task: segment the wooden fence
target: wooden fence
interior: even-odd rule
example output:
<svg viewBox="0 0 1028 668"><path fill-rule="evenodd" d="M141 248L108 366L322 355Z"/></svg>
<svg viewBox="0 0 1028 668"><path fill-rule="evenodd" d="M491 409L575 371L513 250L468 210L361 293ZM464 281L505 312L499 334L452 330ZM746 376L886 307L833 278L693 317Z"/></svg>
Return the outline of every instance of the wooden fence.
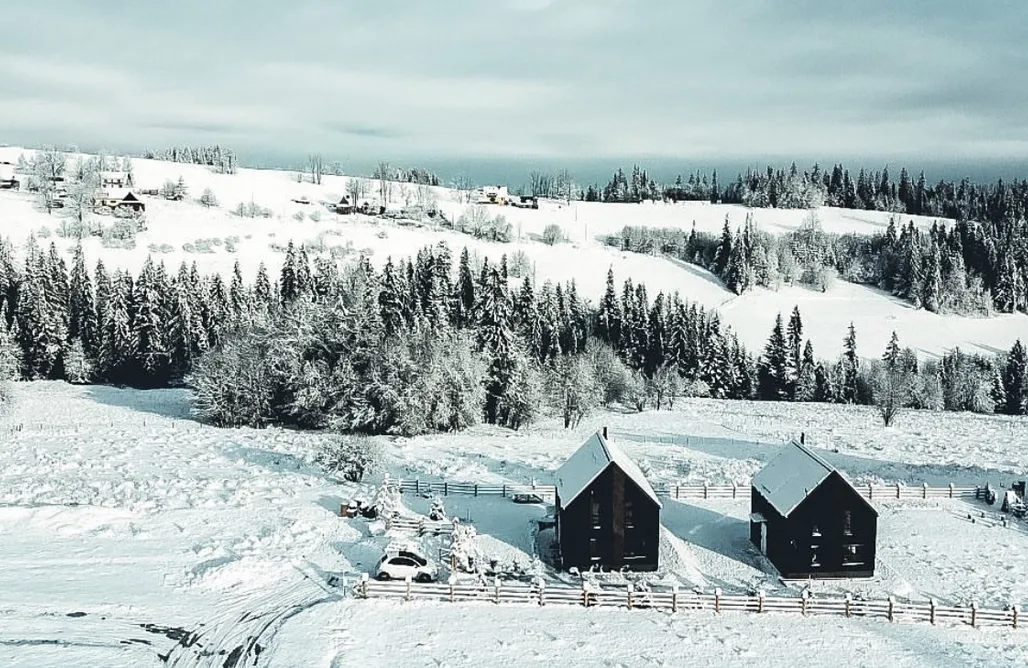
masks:
<svg viewBox="0 0 1028 668"><path fill-rule="evenodd" d="M812 597L804 595L798 597L726 595L717 590L712 594L673 590L660 592L635 590L630 586L623 589L607 589L585 586L581 588L495 581L491 583L417 583L410 581L378 581L369 579L365 574L355 588L356 595L363 598L374 598L460 602L467 601L490 602L495 604L572 605L587 607L609 607L679 611L741 612L881 618L894 622L925 623L949 623L974 626L997 626L1018 629L1022 622L1019 605L1004 609L981 607L975 604L968 606L943 606L932 600L925 603L900 602L891 597L886 600L863 600L850 597Z"/></svg>
<svg viewBox="0 0 1028 668"><path fill-rule="evenodd" d="M398 483L400 493L426 494L516 497L520 495L533 495L545 500L555 499L555 486L535 484L489 484L469 482L435 481L401 479ZM974 486L957 486L950 484L944 487L894 485L859 485L854 487L868 500L885 499L903 499L980 498L985 488ZM658 496L674 499L750 499L750 484L714 485L689 483L685 484L660 484L652 486Z"/></svg>

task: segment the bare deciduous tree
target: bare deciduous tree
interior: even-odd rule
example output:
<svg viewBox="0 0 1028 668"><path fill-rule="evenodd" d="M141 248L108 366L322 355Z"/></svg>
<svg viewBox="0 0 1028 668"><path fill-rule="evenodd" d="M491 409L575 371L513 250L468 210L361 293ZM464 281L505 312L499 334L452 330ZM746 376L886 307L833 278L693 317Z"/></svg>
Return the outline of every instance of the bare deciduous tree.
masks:
<svg viewBox="0 0 1028 668"><path fill-rule="evenodd" d="M324 171L324 160L322 155L317 153L308 155L308 168L311 175L311 182L317 185L321 185Z"/></svg>
<svg viewBox="0 0 1028 668"><path fill-rule="evenodd" d="M389 163L383 161L378 164L373 177L378 180L379 194L382 205L387 208L392 198L393 173Z"/></svg>
<svg viewBox="0 0 1028 668"><path fill-rule="evenodd" d="M64 154L53 147L48 147L38 151L32 162L32 182L39 195L39 203L50 215L55 207L55 203L58 198L57 191L57 183L63 179L66 167L66 158Z"/></svg>
<svg viewBox="0 0 1028 668"><path fill-rule="evenodd" d="M473 180L468 176L464 174L458 174L453 180L451 185L458 194L458 200L466 204L470 203L472 198L472 194L475 188Z"/></svg>
<svg viewBox="0 0 1028 668"><path fill-rule="evenodd" d="M366 194L366 183L364 179L355 177L352 177L348 179L346 186L346 193L350 199L351 205L355 207L359 205L359 200L363 198Z"/></svg>

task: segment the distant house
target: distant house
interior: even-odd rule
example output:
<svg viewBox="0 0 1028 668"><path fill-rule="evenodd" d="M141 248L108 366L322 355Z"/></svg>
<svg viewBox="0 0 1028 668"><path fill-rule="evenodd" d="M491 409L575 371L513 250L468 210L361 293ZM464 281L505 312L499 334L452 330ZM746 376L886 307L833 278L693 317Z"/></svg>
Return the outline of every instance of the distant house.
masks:
<svg viewBox="0 0 1028 668"><path fill-rule="evenodd" d="M9 163L0 164L0 190L16 190L20 189L20 182L16 176L14 168Z"/></svg>
<svg viewBox="0 0 1028 668"><path fill-rule="evenodd" d="M510 203L510 197L507 186L486 186L482 188L482 203L506 205Z"/></svg>
<svg viewBox="0 0 1028 668"><path fill-rule="evenodd" d="M752 481L750 527L751 540L786 579L870 577L874 575L876 548L877 512L837 470L803 444L792 441L756 475Z"/></svg>
<svg viewBox="0 0 1028 668"><path fill-rule="evenodd" d="M337 214L346 215L354 213L355 207L348 196L344 195L334 207Z"/></svg>
<svg viewBox="0 0 1028 668"><path fill-rule="evenodd" d="M128 188L134 185L132 181L131 175L125 172L113 171L102 171L100 174L100 188Z"/></svg>
<svg viewBox="0 0 1028 668"><path fill-rule="evenodd" d="M562 567L587 570L593 567L604 569L618 569L625 567L638 571L651 571L657 569L661 502L636 464L615 444L608 441L605 428L589 438L556 472L556 534Z"/></svg>
<svg viewBox="0 0 1028 668"><path fill-rule="evenodd" d="M116 210L130 210L136 212L145 212L145 204L132 190L125 188L113 188L107 190L101 191L97 199L98 206L106 207Z"/></svg>
<svg viewBox="0 0 1028 668"><path fill-rule="evenodd" d="M511 201L512 205L519 208L524 208L539 209L538 197L526 195L521 195Z"/></svg>

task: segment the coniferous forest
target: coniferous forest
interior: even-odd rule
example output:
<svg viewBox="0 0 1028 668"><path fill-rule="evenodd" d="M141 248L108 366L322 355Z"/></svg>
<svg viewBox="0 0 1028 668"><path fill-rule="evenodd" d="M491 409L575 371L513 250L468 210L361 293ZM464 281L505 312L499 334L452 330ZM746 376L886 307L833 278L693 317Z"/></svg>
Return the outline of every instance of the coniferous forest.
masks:
<svg viewBox="0 0 1028 668"><path fill-rule="evenodd" d="M390 259L377 271L365 257L345 265L326 258L309 259L305 248L289 245L274 278L263 265L250 281L236 267L228 281L184 264L172 271L149 259L137 276L87 264L79 247L68 266L52 244L45 251L31 238L19 263L10 244L0 241L0 376L153 388L185 385L194 389L198 414L215 424L261 426L274 423L351 432L406 434L458 430L481 421L517 429L544 417L558 417L571 428L597 407L618 405L633 410L673 407L679 397L835 402L911 408L1026 413L1028 358L1020 341L1004 356L982 356L953 350L938 360L920 360L895 337L882 355L858 353L857 331L841 332L846 348L838 359L818 359L797 309L774 323L763 351L748 351L711 311L671 294L648 295L646 286L608 274L605 293L596 306L580 298L576 285L511 278L505 256L496 261L470 256L465 248L456 259L444 244L424 248L413 258Z"/></svg>

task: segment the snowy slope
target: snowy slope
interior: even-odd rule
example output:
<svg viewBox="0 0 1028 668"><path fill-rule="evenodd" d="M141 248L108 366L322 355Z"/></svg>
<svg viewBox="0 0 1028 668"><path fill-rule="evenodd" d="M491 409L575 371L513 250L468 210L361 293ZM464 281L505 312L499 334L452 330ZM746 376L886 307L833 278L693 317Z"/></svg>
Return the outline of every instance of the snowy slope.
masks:
<svg viewBox="0 0 1028 668"><path fill-rule="evenodd" d="M281 262L283 248L289 240L330 251L332 247L348 248L352 255L364 250L379 267L389 257L410 257L421 247L444 241L455 251L466 245L471 251L494 259L521 250L529 257L535 280L577 281L580 294L595 301L603 294L608 267L613 269L619 282L627 278L647 284L650 293L679 291L685 298L718 309L744 342L756 351L765 343L776 313L799 307L818 356L833 356L841 351L843 337L850 320L856 325L861 355L879 356L894 329L903 344L932 355L953 347L988 352L1008 349L1016 337L1028 337L1028 317L1023 314L982 319L934 315L868 287L839 282L826 294L794 286L775 292L756 290L739 297L727 291L711 273L683 262L617 251L599 240L629 224L703 230L718 234L727 215L735 227L751 212L758 227L774 234L798 228L807 211L757 209L705 203L639 204L564 203L543 200L538 210L489 206L490 214L502 213L512 224L515 242L500 245L432 227L409 227L362 216L339 216L327 210L321 202L336 202L345 193L348 177L325 176L321 186L296 182L289 171L240 169L237 175L214 174L203 166L133 159L137 187L151 189L182 176L193 199L208 187L216 193L220 206L209 210L194 203L146 198L148 229L139 235L134 250L104 248L96 237L83 242L88 261L139 271L152 246L167 246L170 252L153 255L172 267L194 260L202 271L229 272L238 259L245 276L251 278L262 260L274 274ZM56 236L62 218L37 211L29 194L0 191L0 235L21 243L33 232L44 245L52 241L69 254L74 242ZM871 232L887 226L889 213L823 208L817 212L825 230L836 232ZM433 194L449 219L457 218L466 208L454 191L433 187ZM230 214L237 204L252 201L274 212L270 219L241 219ZM551 247L537 240L545 227L553 222L561 226L570 242ZM209 253L185 252L183 245L211 237L223 241ZM0 160L15 162L23 149L0 147ZM933 218L903 216L921 227L931 226ZM403 204L402 186L394 187L394 207ZM228 252L224 241L231 238L237 250ZM309 215L300 223L292 217L299 211ZM306 196L310 206L291 201ZM369 192L375 192L375 183L368 182ZM317 211L320 223L308 216Z"/></svg>
<svg viewBox="0 0 1028 668"><path fill-rule="evenodd" d="M186 391L134 391L39 382L16 385L14 412L0 420L5 464L0 473L0 666L65 667L228 665L259 645L260 665L292 667L487 665L529 659L571 666L613 666L707 664L732 656L770 666L836 665L846 657L900 666L981 664L1012 665L1028 658L1028 635L1006 629L977 630L889 624L883 621L679 613L416 603L346 600L329 579L370 569L394 536L380 536L369 523L337 517L339 503L372 489L334 483L309 463L323 435L286 430L216 429L191 421ZM830 583L816 591L858 593L997 605L1028 600L1020 559L1028 546L1028 530L967 521L967 512L995 511L959 501L881 503L880 577L864 583ZM845 407L816 408L820 430L813 443L838 447L824 453L848 473L911 482L961 473L945 463L961 451L966 462L981 434L996 435L964 480L1012 479L1006 468L1024 471L1028 421L960 415L901 416L896 429L884 430ZM774 451L772 421L787 429L812 419L815 407L698 401L671 412L593 416L592 424L611 424L614 437L652 479L745 479ZM383 440L390 476L442 474L455 478L519 482L535 477L543 481L592 427L569 433L549 422L519 434L481 427L464 434ZM747 543L747 503L733 500L687 503L668 500L663 511L662 577L687 585L736 591L781 588ZM528 561L531 550L530 522L545 510L495 497L447 497L446 508L477 526L479 550L503 563ZM430 500L404 497L409 508L424 513ZM443 539L425 539L421 546L433 555Z"/></svg>

